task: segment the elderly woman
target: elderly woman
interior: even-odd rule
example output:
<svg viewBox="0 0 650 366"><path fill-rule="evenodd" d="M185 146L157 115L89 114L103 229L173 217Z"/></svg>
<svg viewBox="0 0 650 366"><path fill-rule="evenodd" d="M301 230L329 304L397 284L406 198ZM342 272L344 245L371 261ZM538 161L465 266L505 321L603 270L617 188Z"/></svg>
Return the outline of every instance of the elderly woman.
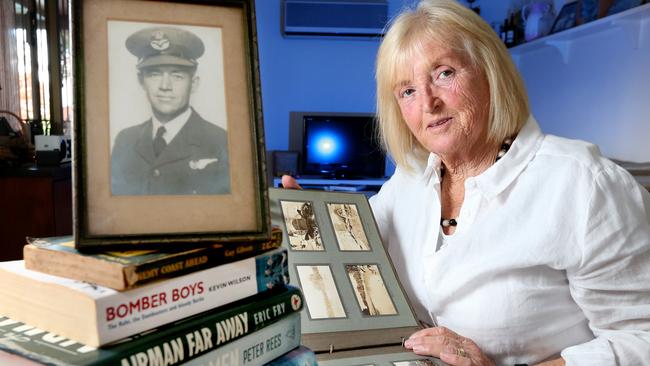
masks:
<svg viewBox="0 0 650 366"><path fill-rule="evenodd" d="M399 276L419 318L435 326L414 333L404 345L417 353L435 356L452 365L504 365L545 363L549 365L641 365L650 363L650 196L628 173L601 155L595 145L543 134L530 112L524 85L504 45L486 23L472 11L451 0L423 0L418 7L397 17L382 41L377 58L377 104L381 137L396 163L396 172L371 201L377 223ZM287 177L285 187L297 185Z"/></svg>

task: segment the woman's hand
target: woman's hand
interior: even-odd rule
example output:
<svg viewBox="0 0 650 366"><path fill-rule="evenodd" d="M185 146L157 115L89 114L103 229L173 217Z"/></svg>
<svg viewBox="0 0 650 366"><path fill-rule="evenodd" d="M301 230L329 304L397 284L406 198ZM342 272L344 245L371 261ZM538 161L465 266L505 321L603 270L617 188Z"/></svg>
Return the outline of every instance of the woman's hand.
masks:
<svg viewBox="0 0 650 366"><path fill-rule="evenodd" d="M452 366L494 366L494 362L487 357L476 344L471 339L463 337L444 327L433 327L424 329L414 333L405 342L404 346L419 355L424 355L437 357Z"/></svg>
<svg viewBox="0 0 650 366"><path fill-rule="evenodd" d="M296 179L288 175L283 175L281 179L282 184L283 188L290 189L302 189L302 187L297 183Z"/></svg>

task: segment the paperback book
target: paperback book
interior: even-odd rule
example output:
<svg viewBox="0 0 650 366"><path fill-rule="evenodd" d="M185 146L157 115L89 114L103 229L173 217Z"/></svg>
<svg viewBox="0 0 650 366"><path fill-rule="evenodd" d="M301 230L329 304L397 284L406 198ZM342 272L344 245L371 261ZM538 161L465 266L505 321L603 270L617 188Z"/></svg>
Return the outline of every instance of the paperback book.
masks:
<svg viewBox="0 0 650 366"><path fill-rule="evenodd" d="M213 309L207 312L148 331L101 348L92 347L60 335L45 331L31 324L0 316L0 349L44 364L57 366L70 365L84 366L89 365L111 365L132 366L153 365L166 366L177 365L195 359L202 359L207 362L224 359L233 354L233 343L237 342L237 354L257 345L264 339L264 350L280 352L289 347L295 347L300 341L299 337L290 337L284 333L301 332L294 326L299 325L298 312L302 309L303 299L299 289L289 286L282 286L266 293L256 295L251 298ZM272 335L283 334L278 338Z"/></svg>
<svg viewBox="0 0 650 366"><path fill-rule="evenodd" d="M282 232L279 228L273 228L271 240L222 243L216 243L208 247L179 251L142 250L116 251L97 253L82 253L74 248L74 239L70 236L43 238L28 238L28 243L23 250L25 265L27 269L88 282L122 291L130 288L157 280L175 277L243 259L253 257L281 246Z"/></svg>
<svg viewBox="0 0 650 366"><path fill-rule="evenodd" d="M273 361L279 358L280 363L275 366L305 365L293 361L298 361L284 356L284 355L300 346L300 314L294 313L272 325L266 327L248 336L230 343L213 352L207 353L184 364L188 366L251 366L274 365Z"/></svg>
<svg viewBox="0 0 650 366"><path fill-rule="evenodd" d="M0 313L15 319L91 346L99 346L223 305L227 304L288 283L287 250L280 248L258 256L211 268L121 292L109 288L71 279L49 275L25 269L23 261L0 262Z"/></svg>
<svg viewBox="0 0 650 366"><path fill-rule="evenodd" d="M341 359L366 354L384 354L406 351L401 346L404 340L421 328L381 240L370 206L365 194L321 191L270 189L271 222L283 229L283 245L289 250L289 271L292 284L302 289L306 303L306 310L302 314L302 330L303 344L316 352L319 360Z"/></svg>

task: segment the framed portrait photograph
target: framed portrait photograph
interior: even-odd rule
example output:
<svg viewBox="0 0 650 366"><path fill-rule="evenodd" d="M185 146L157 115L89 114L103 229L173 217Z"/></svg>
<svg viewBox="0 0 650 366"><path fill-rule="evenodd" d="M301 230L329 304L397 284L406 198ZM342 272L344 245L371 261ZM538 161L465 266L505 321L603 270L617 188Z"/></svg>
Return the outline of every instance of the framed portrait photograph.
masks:
<svg viewBox="0 0 650 366"><path fill-rule="evenodd" d="M116 248L188 246L205 243L260 239L270 237L268 200L254 4L254 0L190 0L181 2L161 0L74 0L76 99L74 162L74 223L75 245L79 248L104 250Z"/></svg>
<svg viewBox="0 0 650 366"><path fill-rule="evenodd" d="M382 350L374 349L373 353L386 353L384 347L401 349L402 337L407 338L420 327L380 237L368 200L364 194L326 191L281 189L271 188L269 192L271 221L283 230L283 246L289 249L289 272L290 284L300 287L304 294L307 310L301 313L302 343L319 354L326 355L328 360L346 356L331 350L369 350L378 345ZM317 250L310 246L314 237L318 237L320 245ZM311 230L313 234L305 234Z"/></svg>
<svg viewBox="0 0 650 366"><path fill-rule="evenodd" d="M550 32L550 34L560 32L567 29L573 28L576 24L577 21L578 1L574 1L563 5L555 20Z"/></svg>

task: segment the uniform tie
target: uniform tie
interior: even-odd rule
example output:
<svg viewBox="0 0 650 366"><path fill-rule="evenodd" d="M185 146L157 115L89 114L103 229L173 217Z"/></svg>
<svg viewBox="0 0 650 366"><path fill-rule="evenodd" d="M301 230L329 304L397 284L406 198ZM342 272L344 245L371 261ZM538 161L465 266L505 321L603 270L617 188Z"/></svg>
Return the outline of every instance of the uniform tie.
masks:
<svg viewBox="0 0 650 366"><path fill-rule="evenodd" d="M153 144L154 152L157 158L159 156L162 151L163 151L167 144L166 140L163 137L164 133L165 135L166 130L164 126L160 126L156 132L155 139L154 137Z"/></svg>

